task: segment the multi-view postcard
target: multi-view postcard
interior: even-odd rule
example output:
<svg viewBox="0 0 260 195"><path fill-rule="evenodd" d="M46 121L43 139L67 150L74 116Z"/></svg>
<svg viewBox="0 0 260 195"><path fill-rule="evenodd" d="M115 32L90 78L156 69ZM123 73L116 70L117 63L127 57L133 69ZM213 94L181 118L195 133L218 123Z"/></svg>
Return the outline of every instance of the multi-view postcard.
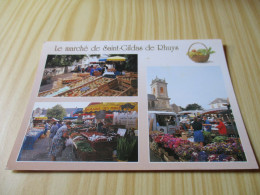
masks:
<svg viewBox="0 0 260 195"><path fill-rule="evenodd" d="M43 47L31 97L6 169L17 170L88 171L125 171L184 170L202 170L259 169L242 119L229 74L221 40L169 40L167 41L114 41L92 42L46 42Z"/></svg>

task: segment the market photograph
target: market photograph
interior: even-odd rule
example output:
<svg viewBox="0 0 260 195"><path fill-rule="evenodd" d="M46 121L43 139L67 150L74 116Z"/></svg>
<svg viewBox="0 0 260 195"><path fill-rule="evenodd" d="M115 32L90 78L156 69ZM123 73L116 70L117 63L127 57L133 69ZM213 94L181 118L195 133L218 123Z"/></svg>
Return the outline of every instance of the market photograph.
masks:
<svg viewBox="0 0 260 195"><path fill-rule="evenodd" d="M240 138L234 118L231 105L226 90L225 85L221 71L219 67L213 66L152 66L147 69L148 118L150 147L150 162L223 162L246 161L246 157L241 143Z"/></svg>
<svg viewBox="0 0 260 195"><path fill-rule="evenodd" d="M73 97L96 96L137 96L138 88L138 60L136 54L105 54L101 55L97 54L91 55L48 55L45 66L38 95L40 97Z"/></svg>
<svg viewBox="0 0 260 195"><path fill-rule="evenodd" d="M32 114L20 151L17 161L84 161L119 162L138 162L138 106L137 102L36 102Z"/></svg>

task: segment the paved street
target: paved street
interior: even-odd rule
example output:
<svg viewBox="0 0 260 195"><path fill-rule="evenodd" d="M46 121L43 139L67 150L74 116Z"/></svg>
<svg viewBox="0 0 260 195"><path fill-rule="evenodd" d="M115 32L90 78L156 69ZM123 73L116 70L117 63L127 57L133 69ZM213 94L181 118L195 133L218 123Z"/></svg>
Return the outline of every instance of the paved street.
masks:
<svg viewBox="0 0 260 195"><path fill-rule="evenodd" d="M40 92L52 89L53 85L53 82L58 80L60 78L64 78L71 77L73 73L65 73L67 74L62 74L54 76L52 76L51 82L50 84L42 85L40 88L39 92Z"/></svg>
<svg viewBox="0 0 260 195"><path fill-rule="evenodd" d="M47 138L39 138L35 143L33 148L35 149L31 150L24 150L21 152L20 161L51 161L51 156L49 153L50 148L49 143L49 137L45 137ZM63 150L62 155L61 157L57 157L56 161L77 161L74 154L72 150L72 146L68 146Z"/></svg>

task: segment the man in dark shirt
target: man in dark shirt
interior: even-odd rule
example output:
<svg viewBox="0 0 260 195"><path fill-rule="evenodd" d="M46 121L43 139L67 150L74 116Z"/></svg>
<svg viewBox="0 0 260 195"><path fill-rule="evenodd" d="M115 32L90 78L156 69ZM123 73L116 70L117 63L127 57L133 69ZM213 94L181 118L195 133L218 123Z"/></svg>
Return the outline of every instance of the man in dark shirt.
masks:
<svg viewBox="0 0 260 195"><path fill-rule="evenodd" d="M203 146L204 138L202 131L202 124L198 119L196 116L194 119L194 122L192 124L192 128L194 131L194 142L199 142L201 146Z"/></svg>

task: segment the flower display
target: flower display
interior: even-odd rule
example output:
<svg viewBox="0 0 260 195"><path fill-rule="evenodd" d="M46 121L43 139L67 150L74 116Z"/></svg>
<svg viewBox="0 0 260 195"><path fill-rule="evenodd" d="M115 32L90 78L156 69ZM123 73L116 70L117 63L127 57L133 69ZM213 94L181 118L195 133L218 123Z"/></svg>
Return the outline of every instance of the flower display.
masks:
<svg viewBox="0 0 260 195"><path fill-rule="evenodd" d="M150 138L153 140L153 148L157 148L160 146L171 152L177 160L181 161L200 162L218 162L239 161L247 161L239 138L221 138L220 142L216 142L210 143L202 147L200 144L174 137L174 135L158 133L154 134L150 134Z"/></svg>

